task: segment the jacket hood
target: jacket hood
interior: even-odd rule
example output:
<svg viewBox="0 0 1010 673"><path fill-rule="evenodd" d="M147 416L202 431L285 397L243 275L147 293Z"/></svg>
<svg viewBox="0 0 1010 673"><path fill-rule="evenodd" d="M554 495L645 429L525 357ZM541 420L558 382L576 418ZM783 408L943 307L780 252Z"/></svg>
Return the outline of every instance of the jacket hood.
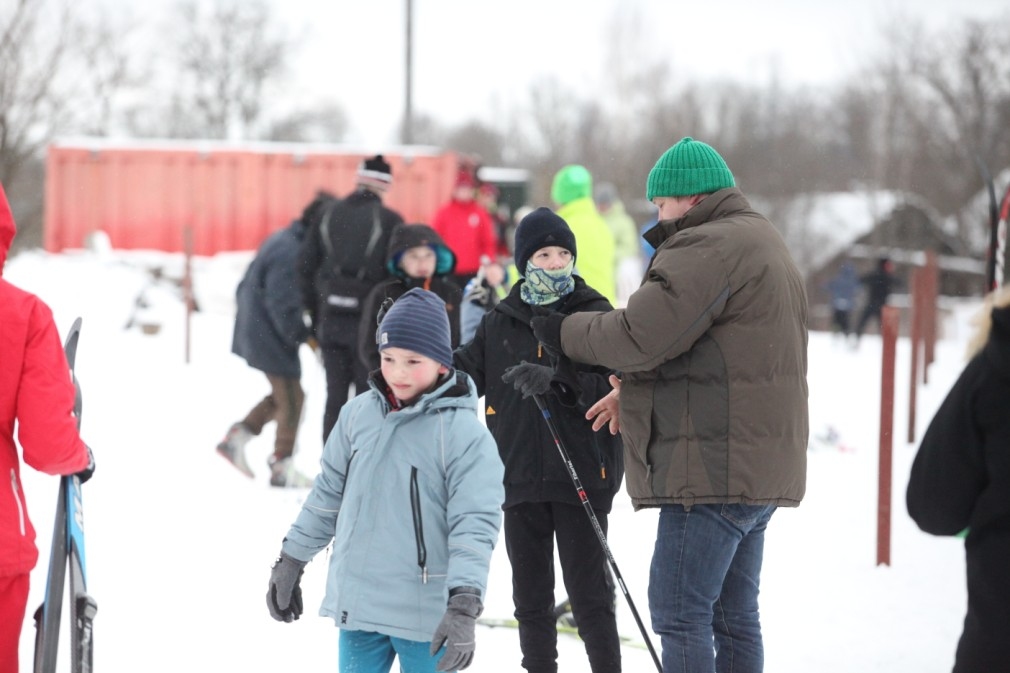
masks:
<svg viewBox="0 0 1010 673"><path fill-rule="evenodd" d="M2 185L0 185L0 274L1 276L9 249L16 232L16 225L11 211Z"/></svg>
<svg viewBox="0 0 1010 673"><path fill-rule="evenodd" d="M405 273L398 265L400 258L408 248L429 245L436 252L436 266L434 276L442 276L452 273L456 264L456 256L434 229L424 224L400 224L393 230L387 251L387 268L390 273L401 278L405 277Z"/></svg>

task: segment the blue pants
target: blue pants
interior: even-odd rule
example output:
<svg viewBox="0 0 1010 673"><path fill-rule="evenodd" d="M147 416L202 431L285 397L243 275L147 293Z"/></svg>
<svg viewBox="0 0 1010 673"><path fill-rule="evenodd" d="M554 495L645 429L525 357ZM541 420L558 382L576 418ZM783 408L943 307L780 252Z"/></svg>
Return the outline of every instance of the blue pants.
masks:
<svg viewBox="0 0 1010 673"><path fill-rule="evenodd" d="M395 657L399 657L401 673L435 673L437 663L444 652L444 646L434 657L429 654L431 643L414 641L389 636L375 632L355 631L340 629L339 644L338 669L339 673L389 673Z"/></svg>
<svg viewBox="0 0 1010 673"><path fill-rule="evenodd" d="M758 608L759 581L763 555L764 532L775 509L773 505L714 504L693 506L690 511L679 505L664 505L661 509L649 585L649 604L653 629L661 638L663 673L760 673L763 669L763 649Z"/></svg>

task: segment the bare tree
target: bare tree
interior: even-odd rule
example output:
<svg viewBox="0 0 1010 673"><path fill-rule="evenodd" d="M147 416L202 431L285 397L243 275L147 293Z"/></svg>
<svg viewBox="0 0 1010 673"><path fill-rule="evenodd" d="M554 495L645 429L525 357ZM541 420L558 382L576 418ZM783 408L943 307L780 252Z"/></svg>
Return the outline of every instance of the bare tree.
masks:
<svg viewBox="0 0 1010 673"><path fill-rule="evenodd" d="M22 168L33 158L38 159L55 131L68 125L71 118L71 108L61 99L60 72L66 67L74 24L69 1L55 7L31 0L18 0L5 20L0 35L0 182L7 186L15 183Z"/></svg>
<svg viewBox="0 0 1010 673"><path fill-rule="evenodd" d="M264 97L267 87L284 73L289 55L294 45L275 31L269 5L263 0L216 0L210 8L197 0L185 0L178 5L178 31L175 44L178 85L170 102L170 118L174 123L169 135L198 135L218 139L256 137L264 111Z"/></svg>
<svg viewBox="0 0 1010 673"><path fill-rule="evenodd" d="M113 30L107 16L85 21L71 1L18 0L4 3L0 13L0 179L11 198L20 232L13 248L37 246L41 243L41 219L43 203L44 151L57 134L97 131L96 120L103 119L107 124L112 115L112 99L125 81L125 53L119 46L126 31L121 28Z"/></svg>
<svg viewBox="0 0 1010 673"><path fill-rule="evenodd" d="M894 50L877 66L878 89L886 95L883 118L888 120L877 136L889 156L878 175L887 185L917 191L943 214L956 213L981 186L976 161L980 160L995 171L1010 163L1010 55L1010 16L1002 20L986 22L969 20L936 34L927 34L917 24L905 22L887 27L887 37ZM964 222L962 228L981 224ZM969 240L974 237L963 231L962 236Z"/></svg>

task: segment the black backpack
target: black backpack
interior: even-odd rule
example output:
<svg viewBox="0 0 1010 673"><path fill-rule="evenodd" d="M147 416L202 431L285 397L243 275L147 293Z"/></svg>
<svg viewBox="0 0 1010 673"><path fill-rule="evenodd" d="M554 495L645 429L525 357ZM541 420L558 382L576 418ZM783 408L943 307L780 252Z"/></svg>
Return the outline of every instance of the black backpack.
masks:
<svg viewBox="0 0 1010 673"><path fill-rule="evenodd" d="M319 234L326 253L323 271L322 299L329 310L339 313L359 313L364 299L370 290L388 276L385 263L389 238L395 221L383 226L380 203L376 202L370 205L370 226L361 226L360 218L363 208L350 206L344 201L334 201L327 208L321 220ZM339 232L334 232L334 227L341 227ZM340 245L335 245L335 236Z"/></svg>

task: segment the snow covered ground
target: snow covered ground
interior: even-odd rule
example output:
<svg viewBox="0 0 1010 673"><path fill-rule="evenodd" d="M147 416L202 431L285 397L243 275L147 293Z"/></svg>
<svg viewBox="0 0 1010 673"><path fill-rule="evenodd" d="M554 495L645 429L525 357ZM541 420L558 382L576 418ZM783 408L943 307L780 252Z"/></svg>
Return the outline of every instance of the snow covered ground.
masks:
<svg viewBox="0 0 1010 673"><path fill-rule="evenodd" d="M76 366L84 395L82 433L96 454L97 474L84 488L89 590L99 604L95 624L95 669L107 673L232 670L336 670L336 629L330 620L315 616L325 583L325 553L308 566L303 582L307 614L295 624L279 624L269 617L264 600L270 566L306 492L268 487L266 461L272 446L271 428L247 447L256 480L245 479L213 451L225 430L267 392L266 379L230 353L234 288L250 256L244 253L193 260L198 312L192 315L187 364L186 318L177 287L163 281L144 290L148 305L136 321L161 325L156 335L125 327L150 276L144 268L162 266L165 277L180 278L183 259L154 253L73 252L55 256L31 251L8 261L3 277L41 296L53 309L62 335L78 315L84 319ZM898 344L893 483L891 566L876 566L877 447L880 387L880 340L871 336L855 351L820 332L810 336L810 404L812 436L836 428L841 448L815 443L810 452L807 495L800 508L778 510L769 529L761 594L767 670L777 673L944 672L951 668L966 602L962 541L922 535L906 515L903 494L915 445L906 444L909 358L907 339ZM647 579L656 518L652 511L634 513L623 491L612 513L610 545L633 600L648 626ZM918 437L963 365L967 320L977 301L947 320L927 384L918 393ZM24 478L30 512L38 533L41 558L32 576L29 616L42 599L58 480L26 469ZM318 472L324 380L321 366L303 349L306 410L296 463L308 474ZM518 639L514 630L479 628L474 672L519 671ZM510 571L503 544L498 544L492 566L485 616L511 617ZM573 636L560 637L560 672L588 669L581 643ZM625 671L655 670L645 648L625 648ZM21 644L22 670L31 670L34 627L26 622ZM642 640L625 601L619 593L619 629Z"/></svg>

